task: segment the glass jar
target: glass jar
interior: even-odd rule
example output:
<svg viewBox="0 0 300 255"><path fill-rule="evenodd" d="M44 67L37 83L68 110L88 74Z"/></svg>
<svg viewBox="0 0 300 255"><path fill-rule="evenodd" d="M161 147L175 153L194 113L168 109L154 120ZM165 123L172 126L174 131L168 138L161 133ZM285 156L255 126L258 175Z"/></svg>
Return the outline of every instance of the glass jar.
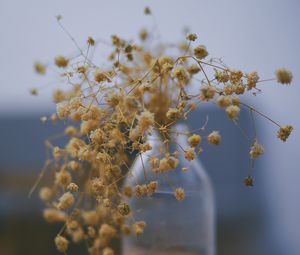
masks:
<svg viewBox="0 0 300 255"><path fill-rule="evenodd" d="M131 169L131 173L125 181L125 186L129 185L133 187L137 184L147 183L151 181L157 181L158 184L156 192L150 196L140 197L134 196L128 200L133 216L131 220L138 221L145 221L146 225L144 233L138 236L133 235L124 237L122 242L123 248L123 255L144 255L148 254L163 255L213 255L215 252L215 225L214 202L212 187L209 179L203 167L197 157L191 161L186 160L181 150L189 147L186 134L189 132L187 125L180 123L172 127L171 133L173 142L168 145L168 151L172 152L176 151L180 152L178 156L179 163L175 170L170 170L164 173L156 173L151 170L148 159L154 156L158 156L162 150L167 149L161 147L163 143L160 136L155 133L148 137L148 142L152 146L152 150L146 152L138 155ZM174 190L179 187L185 189L185 198L181 201L177 201L174 195Z"/></svg>

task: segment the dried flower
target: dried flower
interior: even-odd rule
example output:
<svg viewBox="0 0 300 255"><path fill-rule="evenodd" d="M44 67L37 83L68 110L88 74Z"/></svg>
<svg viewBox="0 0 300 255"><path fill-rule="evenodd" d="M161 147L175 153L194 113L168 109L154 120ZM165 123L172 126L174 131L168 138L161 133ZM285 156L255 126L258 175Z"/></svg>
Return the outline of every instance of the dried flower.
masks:
<svg viewBox="0 0 300 255"><path fill-rule="evenodd" d="M182 67L177 67L174 71L174 75L178 80L179 81L183 83L183 84L187 83L189 79L187 71Z"/></svg>
<svg viewBox="0 0 300 255"><path fill-rule="evenodd" d="M131 211L129 205L126 203L120 203L118 206L118 211L121 215L128 216L126 215L130 214Z"/></svg>
<svg viewBox="0 0 300 255"><path fill-rule="evenodd" d="M187 35L186 38L186 39L190 41L194 41L198 38L196 34L191 34L191 33Z"/></svg>
<svg viewBox="0 0 300 255"><path fill-rule="evenodd" d="M56 160L57 159L61 158L63 154L63 150L62 150L58 147L57 146L53 148L53 156Z"/></svg>
<svg viewBox="0 0 300 255"><path fill-rule="evenodd" d="M58 235L57 237L56 235L55 242L55 243L57 250L63 253L65 253L67 250L69 245L69 241L64 237L60 235Z"/></svg>
<svg viewBox="0 0 300 255"><path fill-rule="evenodd" d="M30 94L34 96L38 95L38 90L36 88L32 88L31 90L30 88Z"/></svg>
<svg viewBox="0 0 300 255"><path fill-rule="evenodd" d="M291 72L284 68L279 68L281 69L276 70L276 77L278 82L282 84L290 84L293 78L293 76Z"/></svg>
<svg viewBox="0 0 300 255"><path fill-rule="evenodd" d="M175 120L179 118L181 114L179 110L176 108L169 108L169 109L166 114L167 118L171 120Z"/></svg>
<svg viewBox="0 0 300 255"><path fill-rule="evenodd" d="M95 41L92 37L88 37L87 42L89 45L94 46L95 45Z"/></svg>
<svg viewBox="0 0 300 255"><path fill-rule="evenodd" d="M141 131L144 132L150 128L154 123L154 114L148 111L144 111L137 117L138 120L138 124Z"/></svg>
<svg viewBox="0 0 300 255"><path fill-rule="evenodd" d="M130 198L131 198L133 193L132 188L131 186L125 186L123 189L123 191L124 195Z"/></svg>
<svg viewBox="0 0 300 255"><path fill-rule="evenodd" d="M206 87L202 87L200 91L201 92L199 98L199 99L203 101L207 101L211 100L214 96L216 92L215 88L211 86L204 86Z"/></svg>
<svg viewBox="0 0 300 255"><path fill-rule="evenodd" d="M37 61L34 65L34 68L37 73L41 75L44 75L46 72L46 67L42 64L38 62Z"/></svg>
<svg viewBox="0 0 300 255"><path fill-rule="evenodd" d="M144 231L145 226L146 228L146 222L142 221L137 221L139 222L135 222L132 226L133 232L136 233L134 234L138 236L141 235Z"/></svg>
<svg viewBox="0 0 300 255"><path fill-rule="evenodd" d="M110 239L116 236L117 231L116 230L114 227L107 224L102 224L99 230L99 233L100 237L107 238L105 239Z"/></svg>
<svg viewBox="0 0 300 255"><path fill-rule="evenodd" d="M101 254L106 255L114 255L114 252L111 248L107 247L103 249L103 253Z"/></svg>
<svg viewBox="0 0 300 255"><path fill-rule="evenodd" d="M175 191L175 197L178 201L182 201L185 197L185 192L183 188L176 188Z"/></svg>
<svg viewBox="0 0 300 255"><path fill-rule="evenodd" d="M262 89L255 88L260 80L257 72L247 73L229 68L221 59L215 58L207 60L208 52L204 45L200 45L191 50L190 46L197 38L197 34L188 34L185 41L180 44L150 45L155 42L153 34L144 28L139 34L140 41L123 39L117 35L111 36L111 51L106 58L107 62L95 65L89 50L97 42L91 37L87 37L87 47L78 48L78 54L71 57L57 56L54 61L63 80L63 84L57 84L60 89L53 89L52 99L56 105L56 111L49 116L40 118L44 122L51 120L53 124L61 120L67 125L63 135L66 142L53 139L45 141L47 148L52 150L52 157L47 160L45 165L53 173L48 176L54 176L54 180L50 179L46 187L41 188L39 194L47 207L44 211L44 218L48 223L62 222L66 228L62 233L67 235L70 241L77 243L88 238L89 253L95 255L113 255L111 240L121 233L128 235L141 235L146 225L145 221L138 221L128 226L135 212L128 201L148 199L157 192L158 187L164 179L160 177L170 171L174 174L187 171L188 167L181 165L196 158L203 150L201 144L202 136L195 134L175 131L186 139L189 145L174 151L170 149L170 144L177 144L171 127L183 119L189 119L190 113L205 102L222 107L230 119L234 121L238 118L242 106L270 120L270 119L240 100L240 95L249 94L254 95ZM135 171L127 170L131 164L129 156L132 152L141 158L146 181L139 180L134 184L129 182L121 189L120 184L125 177L135 179ZM276 71L277 80L284 84L290 84L293 75L284 68ZM59 250L66 253L69 243L65 236L58 235L54 241ZM281 126L277 133L279 139L286 141L293 129L291 125ZM254 159L263 154L263 147L255 140L250 149L250 157ZM207 144L218 145L222 141L218 131L213 131L207 135ZM175 188L174 197L180 202L185 198L184 188ZM162 140L158 146L151 144L152 132L161 135ZM37 62L34 67L37 73L45 74L46 66ZM193 92L187 87L198 80L199 94ZM209 122L208 117L203 126L198 128L193 132L205 132ZM253 186L253 179L249 175L244 181L247 186ZM84 196L84 202L78 196L78 202L74 206L78 189ZM157 180L147 180L148 171L152 171L151 175L157 176ZM150 8L146 7L144 11L147 16L151 14ZM32 89L30 94L37 95L40 90ZM171 184L166 180L171 189Z"/></svg>
<svg viewBox="0 0 300 255"><path fill-rule="evenodd" d="M293 130L293 127L290 125L286 125L281 127L280 128L277 133L277 137L283 141L285 142L288 138Z"/></svg>
<svg viewBox="0 0 300 255"><path fill-rule="evenodd" d="M77 184L73 183L71 183L67 186L67 190L73 193L78 191L79 188Z"/></svg>
<svg viewBox="0 0 300 255"><path fill-rule="evenodd" d="M244 180L244 184L249 187L250 187L254 186L252 177L251 176L247 176Z"/></svg>
<svg viewBox="0 0 300 255"><path fill-rule="evenodd" d="M57 204L57 208L61 210L65 210L72 206L73 205L75 200L73 195L69 192L67 192L63 194L59 199L59 203Z"/></svg>
<svg viewBox="0 0 300 255"><path fill-rule="evenodd" d="M195 147L200 143L202 139L200 135L194 134L192 135L188 138L188 142L191 147Z"/></svg>
<svg viewBox="0 0 300 255"><path fill-rule="evenodd" d="M231 106L226 107L226 112L229 118L232 119L236 119L238 116L240 112L240 108L238 106L234 105L229 105Z"/></svg>
<svg viewBox="0 0 300 255"><path fill-rule="evenodd" d="M220 141L221 141L221 137L218 131L214 131L210 133L207 138L209 144L218 145L219 145Z"/></svg>
<svg viewBox="0 0 300 255"><path fill-rule="evenodd" d="M55 183L61 185L59 186L66 187L72 180L72 178L70 173L64 170L62 170L58 172L55 175Z"/></svg>
<svg viewBox="0 0 300 255"><path fill-rule="evenodd" d="M43 215L45 219L48 223L63 222L67 219L67 215L66 213L61 211L57 209L52 208L48 208L44 210Z"/></svg>
<svg viewBox="0 0 300 255"><path fill-rule="evenodd" d="M148 184L147 185L147 191L148 195L150 195L154 193L155 193L156 189L157 191L158 182L156 181L152 181Z"/></svg>
<svg viewBox="0 0 300 255"><path fill-rule="evenodd" d="M247 75L247 85L248 89L252 89L252 88L256 87L256 83L259 81L259 77L257 73L258 72L252 72L248 74Z"/></svg>
<svg viewBox="0 0 300 255"><path fill-rule="evenodd" d="M94 79L97 83L106 82L111 82L111 80L108 76L107 73L104 72L98 69L98 71L97 69L94 73Z"/></svg>
<svg viewBox="0 0 300 255"><path fill-rule="evenodd" d="M159 170L163 172L168 170L175 169L176 169L179 163L179 160L174 157L170 156L169 156L162 158L159 163Z"/></svg>
<svg viewBox="0 0 300 255"><path fill-rule="evenodd" d="M151 14L151 11L149 7L145 7L144 10L144 14L149 15Z"/></svg>
<svg viewBox="0 0 300 255"><path fill-rule="evenodd" d="M62 56L57 56L55 59L55 64L59 67L63 68L68 66L69 60Z"/></svg>
<svg viewBox="0 0 300 255"><path fill-rule="evenodd" d="M185 150L184 153L184 157L189 161L191 161L195 159L195 149L193 148L189 148Z"/></svg>
<svg viewBox="0 0 300 255"><path fill-rule="evenodd" d="M195 57L201 60L202 59L203 59L208 56L208 53L205 46L204 45L200 45L195 48L194 49L194 53Z"/></svg>
<svg viewBox="0 0 300 255"><path fill-rule="evenodd" d="M264 152L264 150L261 144L260 144L256 141L255 141L250 150L250 155L252 159L254 159L263 154Z"/></svg>
<svg viewBox="0 0 300 255"><path fill-rule="evenodd" d="M223 107L223 108L228 107L231 103L230 97L222 95L218 97L217 102L218 106Z"/></svg>
<svg viewBox="0 0 300 255"><path fill-rule="evenodd" d="M50 188L48 187L43 187L42 189L41 187L39 194L40 198L44 201L48 201L50 200L52 196L52 192Z"/></svg>

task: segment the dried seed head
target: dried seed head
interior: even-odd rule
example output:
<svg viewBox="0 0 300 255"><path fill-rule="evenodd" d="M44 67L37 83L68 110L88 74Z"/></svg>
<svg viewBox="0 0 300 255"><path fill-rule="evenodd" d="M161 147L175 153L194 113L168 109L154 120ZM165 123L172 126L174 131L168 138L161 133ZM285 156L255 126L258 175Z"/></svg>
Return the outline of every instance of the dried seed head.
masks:
<svg viewBox="0 0 300 255"><path fill-rule="evenodd" d="M56 209L52 208L48 208L44 210L43 215L45 220L49 223L62 222L66 221L67 217L67 215L66 213Z"/></svg>
<svg viewBox="0 0 300 255"><path fill-rule="evenodd" d="M209 144L218 145L219 145L220 141L221 141L221 137L218 131L214 131L210 133L207 138Z"/></svg>
<svg viewBox="0 0 300 255"><path fill-rule="evenodd" d="M73 183L71 183L67 186L67 190L73 193L78 191L79 188L77 184Z"/></svg>
<svg viewBox="0 0 300 255"><path fill-rule="evenodd" d="M135 222L132 226L133 231L135 235L139 236L140 235L144 232L144 228L146 227L146 222L144 221L137 221L139 222Z"/></svg>
<svg viewBox="0 0 300 255"><path fill-rule="evenodd" d="M62 56L57 56L55 59L55 63L57 67L63 68L68 66L69 60Z"/></svg>
<svg viewBox="0 0 300 255"><path fill-rule="evenodd" d="M55 177L55 183L63 187L67 187L67 186L72 180L71 174L68 172L64 170L60 170L62 171L56 172Z"/></svg>
<svg viewBox="0 0 300 255"><path fill-rule="evenodd" d="M179 201L180 201L184 200L185 196L185 192L183 188L176 188L175 191L175 198Z"/></svg>
<svg viewBox="0 0 300 255"><path fill-rule="evenodd" d="M108 247L107 247L103 249L102 255L114 255L114 253L113 249L112 249Z"/></svg>
<svg viewBox="0 0 300 255"><path fill-rule="evenodd" d="M285 142L288 138L290 135L293 129L294 128L290 125L286 125L281 127L280 128L277 133L277 137L283 141Z"/></svg>
<svg viewBox="0 0 300 255"><path fill-rule="evenodd" d="M224 108L230 105L231 103L230 97L228 96L227 96L222 95L218 97L217 102L218 106L222 107L223 108Z"/></svg>
<svg viewBox="0 0 300 255"><path fill-rule="evenodd" d="M127 225L123 224L121 227L121 232L125 235L130 235L131 231L130 227Z"/></svg>
<svg viewBox="0 0 300 255"><path fill-rule="evenodd" d="M34 96L38 95L38 90L36 88L32 88L31 90L30 88L30 94Z"/></svg>
<svg viewBox="0 0 300 255"><path fill-rule="evenodd" d="M148 191L144 189L143 185L136 185L135 188L135 193L136 197L139 197L137 198L144 196L146 194L145 191Z"/></svg>
<svg viewBox="0 0 300 255"><path fill-rule="evenodd" d="M56 147L53 148L53 157L56 159L58 159L62 157L63 155L63 150L56 146Z"/></svg>
<svg viewBox="0 0 300 255"><path fill-rule="evenodd" d="M251 176L247 176L244 180L244 184L249 187L250 187L254 186L252 177Z"/></svg>
<svg viewBox="0 0 300 255"><path fill-rule="evenodd" d="M148 195L152 195L157 190L158 182L156 181L152 181L148 184L147 185L147 191Z"/></svg>
<svg viewBox="0 0 300 255"><path fill-rule="evenodd" d="M221 71L215 70L215 76L216 80L220 83L225 83L229 81L229 75L227 71Z"/></svg>
<svg viewBox="0 0 300 255"><path fill-rule="evenodd" d="M131 186L125 186L123 189L123 194L129 198L131 198L133 193L132 188Z"/></svg>
<svg viewBox="0 0 300 255"><path fill-rule="evenodd" d="M65 134L71 136L75 136L77 133L77 129L73 126L70 126L66 127L66 128L64 132Z"/></svg>
<svg viewBox="0 0 300 255"><path fill-rule="evenodd" d="M181 114L179 110L180 109L174 108L169 108L166 114L166 117L171 120L173 120L173 121L178 119L178 117L179 119Z"/></svg>
<svg viewBox="0 0 300 255"><path fill-rule="evenodd" d="M92 238L95 238L96 236L96 231L94 227L90 226L89 225L87 232L88 236Z"/></svg>
<svg viewBox="0 0 300 255"><path fill-rule="evenodd" d="M256 87L256 83L259 81L259 77L257 73L258 72L252 72L248 74L247 75L247 85L248 89L252 89L252 88Z"/></svg>
<svg viewBox="0 0 300 255"><path fill-rule="evenodd" d="M145 41L148 37L148 33L146 29L142 29L139 34L140 39L143 41Z"/></svg>
<svg viewBox="0 0 300 255"><path fill-rule="evenodd" d="M214 96L216 92L216 89L212 86L206 86L201 88L200 93L199 99L203 101L207 101L211 100Z"/></svg>
<svg viewBox="0 0 300 255"><path fill-rule="evenodd" d="M97 83L106 82L111 82L111 80L108 75L108 74L104 72L99 69L95 71L94 74L94 79Z"/></svg>
<svg viewBox="0 0 300 255"><path fill-rule="evenodd" d="M74 203L75 199L73 195L69 192L67 192L63 194L59 199L59 203L57 204L57 208L61 210L65 210L71 207Z"/></svg>
<svg viewBox="0 0 300 255"><path fill-rule="evenodd" d="M126 203L120 203L118 206L118 211L121 215L125 216L129 215L131 211L129 205Z"/></svg>
<svg viewBox="0 0 300 255"><path fill-rule="evenodd" d="M67 102L61 102L56 105L56 110L57 114L60 119L64 119L69 116L70 112L69 106Z"/></svg>
<svg viewBox="0 0 300 255"><path fill-rule="evenodd" d="M163 158L159 161L159 170L162 172L173 169L176 169L179 163L179 160L172 156L168 156Z"/></svg>
<svg viewBox="0 0 300 255"><path fill-rule="evenodd" d="M67 250L69 245L69 241L64 237L60 235L59 235L55 237L55 243L57 250L63 253L65 253Z"/></svg>
<svg viewBox="0 0 300 255"><path fill-rule="evenodd" d="M234 105L229 105L231 106L226 107L226 112L228 117L233 120L237 118L240 112L240 108L238 106Z"/></svg>
<svg viewBox="0 0 300 255"><path fill-rule="evenodd" d="M115 228L114 227L104 223L105 224L102 224L99 230L99 233L100 237L110 240L112 238L116 236L117 232Z"/></svg>
<svg viewBox="0 0 300 255"><path fill-rule="evenodd" d="M87 42L89 45L94 46L95 45L95 41L92 37L88 37Z"/></svg>
<svg viewBox="0 0 300 255"><path fill-rule="evenodd" d="M187 35L186 38L186 39L190 41L194 41L198 38L196 34L193 34L191 33Z"/></svg>
<svg viewBox="0 0 300 255"><path fill-rule="evenodd" d="M148 111L144 111L137 117L138 121L138 125L141 131L144 132L150 128L154 123L154 114Z"/></svg>
<svg viewBox="0 0 300 255"><path fill-rule="evenodd" d="M65 95L63 91L59 89L55 89L57 90L54 90L52 94L53 102L58 103L59 103L65 100Z"/></svg>
<svg viewBox="0 0 300 255"><path fill-rule="evenodd" d="M293 76L291 72L284 68L279 68L281 69L276 70L276 77L278 82L282 84L290 84L293 78Z"/></svg>
<svg viewBox="0 0 300 255"><path fill-rule="evenodd" d="M230 70L229 75L229 79L232 84L236 85L236 84L240 83L243 76L243 72L239 70ZM253 72L252 74L255 81L256 77L258 80L258 76L257 73Z"/></svg>
<svg viewBox="0 0 300 255"><path fill-rule="evenodd" d="M99 195L101 195L105 190L105 186L103 182L100 178L94 178L91 182L90 184L91 190L94 194Z"/></svg>
<svg viewBox="0 0 300 255"><path fill-rule="evenodd" d="M196 64L191 64L193 65L188 66L186 70L187 70L190 75L194 75L200 72L201 71L200 67Z"/></svg>
<svg viewBox="0 0 300 255"><path fill-rule="evenodd" d="M34 65L34 68L37 73L41 75L44 75L46 72L46 67L42 64L38 62L37 61Z"/></svg>
<svg viewBox="0 0 300 255"><path fill-rule="evenodd" d="M149 7L145 7L144 10L144 14L146 15L150 15L151 13L151 11Z"/></svg>
<svg viewBox="0 0 300 255"><path fill-rule="evenodd" d="M232 96L231 100L233 105L235 105L239 107L240 105L240 101L238 97L236 96Z"/></svg>
<svg viewBox="0 0 300 255"><path fill-rule="evenodd" d="M50 188L48 187L42 187L40 190L39 195L40 199L44 201L48 201L50 200L52 196L52 192Z"/></svg>
<svg viewBox="0 0 300 255"><path fill-rule="evenodd" d="M235 87L231 85L226 85L223 89L224 94L227 95L232 95L235 91L238 95L239 93L236 92L236 91L239 85L235 86ZM245 88L244 86L243 86L239 89L243 89L244 92Z"/></svg>
<svg viewBox="0 0 300 255"><path fill-rule="evenodd" d="M260 144L256 141L255 141L250 150L250 153L249 153L252 159L254 159L263 154L264 152L264 150L261 144Z"/></svg>
<svg viewBox="0 0 300 255"><path fill-rule="evenodd" d="M177 67L174 71L174 75L178 80L179 81L183 83L183 84L187 83L189 79L187 71L186 72L185 68L181 67Z"/></svg>
<svg viewBox="0 0 300 255"><path fill-rule="evenodd" d="M191 147L195 147L200 143L202 139L200 135L194 134L192 135L188 138L188 142Z"/></svg>
<svg viewBox="0 0 300 255"><path fill-rule="evenodd" d="M185 150L184 153L184 157L189 161L191 161L195 159L195 149L193 148L189 148Z"/></svg>
<svg viewBox="0 0 300 255"><path fill-rule="evenodd" d="M208 53L206 47L204 45L200 45L195 48L194 49L194 53L195 57L201 60L202 59L203 59L208 56Z"/></svg>

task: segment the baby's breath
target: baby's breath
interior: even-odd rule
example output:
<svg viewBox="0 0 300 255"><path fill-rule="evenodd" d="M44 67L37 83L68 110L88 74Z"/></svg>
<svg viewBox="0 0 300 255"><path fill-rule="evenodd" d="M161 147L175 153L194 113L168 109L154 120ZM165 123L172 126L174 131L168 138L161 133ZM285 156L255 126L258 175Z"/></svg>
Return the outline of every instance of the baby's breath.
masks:
<svg viewBox="0 0 300 255"><path fill-rule="evenodd" d="M139 33L140 43L126 40L116 35L111 36L111 50L105 63L94 64L100 60L92 57L89 50L100 42L89 36L86 40L86 50L81 49L74 39L62 25L60 17L56 20L78 49L78 56L57 55L52 66L36 62L33 67L37 73L43 75L54 69L61 74L62 86L53 89L52 98L57 110L49 116L44 116L41 121L54 123L61 121L66 124L65 131L57 137L66 139L66 143L58 146L52 138L45 142L49 155L42 173L32 190L37 186L46 169L51 168L52 172L48 185L41 188L39 194L41 200L45 202L44 218L48 223L63 222L63 228L55 238L55 245L60 252L66 253L70 242L76 243L86 240L90 254L114 255L114 251L110 246L111 241L122 233L126 235L142 235L147 223L143 221L134 221L135 212L129 207L128 199L144 199L155 194L160 188L160 175L164 176L170 171L176 174L180 163L181 154L186 164L192 162L206 148L206 144L221 145L221 136L219 131L208 128L208 117L205 124L187 133L173 132L172 126L181 121L189 121L191 112L204 103L220 107L232 122L239 127L238 121L243 108L250 110L251 114L258 114L279 127L277 137L283 141L287 140L294 128L290 125L282 126L255 108L244 103L241 95L251 95L262 90L263 83L257 71L249 73L227 67L222 60L208 59L208 51L205 45L191 46L198 37L195 33L187 34L185 43L175 45L166 43L162 46L153 45L152 34L144 27ZM121 186L122 180L131 175L128 155L133 152L141 159L145 181L131 186ZM263 147L255 137L249 142L251 162L264 153ZM276 78L279 83L290 84L292 80L292 73L282 67L276 71ZM159 133L161 138L160 149L155 148L147 139L153 132ZM174 188L169 185L174 194L174 199L182 202L185 198L185 190L180 187ZM174 138L179 134L185 136L187 144L185 149ZM252 176L247 176L243 183L248 186L253 186ZM149 170L157 176L157 180L146 180ZM176 143L181 150L169 151L170 143ZM143 155L157 149L156 155L147 158ZM144 14L154 17L149 7L145 7ZM31 95L38 95L39 87L30 90ZM191 95L190 88L193 84L197 88L197 92ZM181 172L188 172L188 166L181 167Z"/></svg>

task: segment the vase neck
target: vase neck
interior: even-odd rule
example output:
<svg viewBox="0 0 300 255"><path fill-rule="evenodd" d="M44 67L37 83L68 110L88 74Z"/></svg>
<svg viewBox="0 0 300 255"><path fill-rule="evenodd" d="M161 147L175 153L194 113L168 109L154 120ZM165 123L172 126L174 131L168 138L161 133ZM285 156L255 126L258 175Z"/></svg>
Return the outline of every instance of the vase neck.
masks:
<svg viewBox="0 0 300 255"><path fill-rule="evenodd" d="M157 131L153 131L151 136L148 136L148 141L153 149L156 151L160 148L165 148L163 149L167 152L173 152L177 150L180 150L179 146L180 146L185 149L189 147L188 143L187 142L187 137L189 133L189 128L187 124L183 122L179 122L171 127L167 137L164 136ZM164 140L168 140L168 142L164 143Z"/></svg>

